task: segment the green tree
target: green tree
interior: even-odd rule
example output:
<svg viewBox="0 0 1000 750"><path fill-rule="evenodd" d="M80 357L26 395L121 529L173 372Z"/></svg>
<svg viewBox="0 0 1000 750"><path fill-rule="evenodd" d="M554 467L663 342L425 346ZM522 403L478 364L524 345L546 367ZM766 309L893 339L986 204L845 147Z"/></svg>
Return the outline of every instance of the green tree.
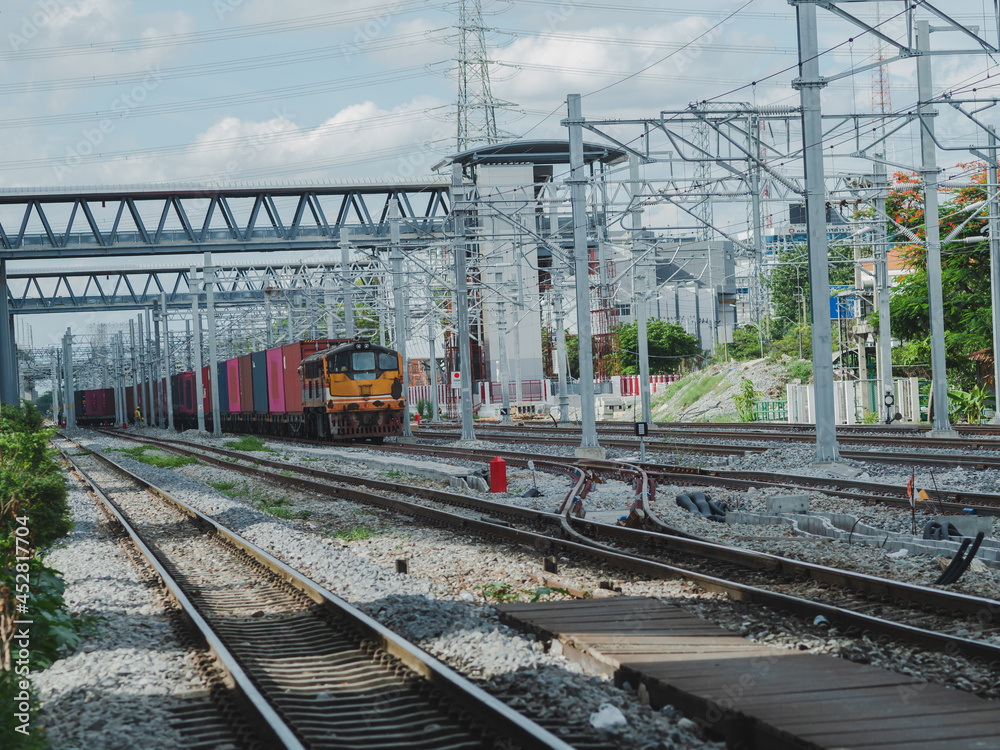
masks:
<svg viewBox="0 0 1000 750"><path fill-rule="evenodd" d="M964 241L985 236L987 220L983 209L977 212L973 205L986 201L985 170L981 165L963 165L975 169L970 186L953 191L952 197L942 202L940 210L940 233L943 238L957 230L954 240L942 245L942 282L946 356L946 363L950 376L968 388L975 384L976 368L968 356L971 352L992 346L989 249L987 240ZM924 224L923 185L915 175L896 174L896 186L887 199L887 212L903 229L895 228L890 234L890 240L900 246L902 255L912 272L903 277L893 291L890 303L893 335L907 344L894 350L894 363L911 366L915 374L929 372L929 306Z"/></svg>
<svg viewBox="0 0 1000 750"><path fill-rule="evenodd" d="M809 270L807 247L802 246L780 253L776 264L772 267L767 283L774 312L770 322L770 340L776 340L785 336L788 331L798 325L811 325ZM843 247L831 242L828 252L830 285L854 285L853 248Z"/></svg>
<svg viewBox="0 0 1000 750"><path fill-rule="evenodd" d="M736 329L732 333L733 341L728 344L728 353L731 359L742 361L759 358L761 354L761 345L760 336L757 329L751 325ZM767 353L768 349L767 342L763 352Z"/></svg>
<svg viewBox="0 0 1000 750"><path fill-rule="evenodd" d="M701 354L699 341L678 325L657 319L650 319L647 323L647 341L651 374L665 374L677 372L683 359ZM623 369L623 374L635 374L639 373L638 350L638 322L619 326L618 333Z"/></svg>

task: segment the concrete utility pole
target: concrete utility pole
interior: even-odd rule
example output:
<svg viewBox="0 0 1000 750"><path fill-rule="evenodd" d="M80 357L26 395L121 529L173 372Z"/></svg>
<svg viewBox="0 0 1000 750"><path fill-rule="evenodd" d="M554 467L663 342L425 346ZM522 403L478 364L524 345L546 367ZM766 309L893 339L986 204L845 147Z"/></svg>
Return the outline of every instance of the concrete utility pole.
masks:
<svg viewBox="0 0 1000 750"><path fill-rule="evenodd" d="M558 265L558 259L553 255L553 262L550 272L550 276L552 284L554 312L556 325L557 368L558 370L559 424L568 425L570 421L569 416L568 370L568 361L566 344L562 286L564 277ZM550 213L549 224L550 233L555 234L558 228L558 218Z"/></svg>
<svg viewBox="0 0 1000 750"><path fill-rule="evenodd" d="M73 369L72 350L72 342L73 336L71 328L67 327L66 332L62 340L63 349L64 375L66 391L66 396L65 401L66 405L65 416L67 429L72 429L76 427L74 375Z"/></svg>
<svg viewBox="0 0 1000 750"><path fill-rule="evenodd" d="M16 351L12 326L14 321L10 314L7 293L7 275L6 260L0 258L0 402L15 405L19 403L16 368Z"/></svg>
<svg viewBox="0 0 1000 750"><path fill-rule="evenodd" d="M167 428L172 431L175 429L173 417L172 370L170 356L170 342L169 319L166 296L165 292L161 294L161 313L163 325L164 347L163 351L164 359L164 371L166 382L167 424Z"/></svg>
<svg viewBox="0 0 1000 750"><path fill-rule="evenodd" d="M116 376L115 380L116 388L116 416L117 424L122 425L127 424L128 419L127 410L127 388L125 378L125 361L123 336L121 332L117 332L115 339L116 367Z"/></svg>
<svg viewBox="0 0 1000 750"><path fill-rule="evenodd" d="M160 327L160 322L162 315L159 305L159 301L154 300L153 318L153 322L155 334L155 358L154 377L157 384L156 388L158 400L160 401L160 408L158 411L158 426L162 429L166 429L166 421L167 417L166 413L165 395L163 392L163 381L164 375L163 370L162 345ZM170 390L168 386L165 390Z"/></svg>
<svg viewBox="0 0 1000 750"><path fill-rule="evenodd" d="M192 266L190 272L189 291L192 303L192 331L193 367L195 378L195 392L194 397L197 420L197 429L201 432L206 430L203 393L201 327L200 306L200 289L196 266Z"/></svg>
<svg viewBox="0 0 1000 750"><path fill-rule="evenodd" d="M635 417L636 422L645 421L652 422L648 346L648 316L646 302L648 285L644 249L640 242L640 236L643 212L637 199L640 188L638 156L632 154L630 158L630 179L632 208L630 212L631 218L631 233L633 268L633 303L634 317L637 322L641 414Z"/></svg>
<svg viewBox="0 0 1000 750"><path fill-rule="evenodd" d="M454 257L456 282L455 292L458 360L460 377L462 440L475 440L472 393L471 342L469 319L469 295L466 262L467 243L466 228L467 197L463 180L462 168L460 164L453 164L452 169L451 203L455 224L455 234Z"/></svg>
<svg viewBox="0 0 1000 750"><path fill-rule="evenodd" d="M581 411L582 434L580 447L575 451L578 457L603 459L607 454L598 443L595 412L593 358L591 337L589 263L589 252L587 240L586 189L586 180L583 148L581 95L571 94L567 96L568 116L565 124L569 127L570 177L565 181L570 184L573 222L573 241L576 277L575 282L576 289Z"/></svg>
<svg viewBox="0 0 1000 750"><path fill-rule="evenodd" d="M498 341L499 345L498 379L500 383L502 406L502 424L511 424L509 389L509 365L507 358L506 340L508 327L507 326L505 304L503 298L503 277L502 272L496 272L495 277L500 296L497 305L497 320L499 331Z"/></svg>
<svg viewBox="0 0 1000 750"><path fill-rule="evenodd" d="M816 463L835 462L839 457L836 430L833 390L832 337L829 307L829 276L827 246L825 185L823 155L823 128L821 108L821 92L826 83L819 71L819 54L817 30L816 6L810 2L796 5L798 35L799 75L791 84L800 91L802 118L810 290L812 318L812 345L814 380L814 401L816 428Z"/></svg>
<svg viewBox="0 0 1000 750"><path fill-rule="evenodd" d="M52 421L58 425L59 401L60 403L59 394L58 357L53 355L51 366L52 400L51 405Z"/></svg>
<svg viewBox="0 0 1000 750"><path fill-rule="evenodd" d="M957 436L950 423L948 411L948 397L944 326L938 191L938 169L934 136L934 119L937 113L932 104L933 95L931 61L930 55L917 55L918 105L921 127L922 178L924 182L925 220L931 349L932 389L931 399L934 413L933 429L926 434L933 436ZM917 47L922 53L930 50L930 27L928 21L917 21Z"/></svg>
<svg viewBox="0 0 1000 750"><path fill-rule="evenodd" d="M140 408L140 402L139 391L135 330L134 326L135 320L129 319L130 339L131 368L133 383L132 385L134 408ZM129 413L128 418L131 419L134 415ZM127 410L127 401L126 403L126 412Z"/></svg>
<svg viewBox="0 0 1000 750"><path fill-rule="evenodd" d="M207 320L209 344L209 378L211 390L213 427L212 431L213 437L221 437L221 415L218 378L217 335L215 319L214 300L215 272L210 251L204 253L204 271Z"/></svg>
<svg viewBox="0 0 1000 750"><path fill-rule="evenodd" d="M996 131L992 126L989 130L989 149L990 159L988 163L988 208L991 284L994 366L994 415L991 422L995 424L1000 423L1000 399L995 398L1000 391L1000 207L997 202L1000 198L1000 184L997 161L998 153Z"/></svg>
<svg viewBox="0 0 1000 750"><path fill-rule="evenodd" d="M884 420L887 424L897 411L895 404L886 403L887 398L894 395L891 354L891 339L888 252L888 239L885 219L888 184L885 164L880 160L885 156L877 153L875 163L875 180L877 189L874 246L875 283L879 320L877 369L882 399L882 404L874 409L884 414Z"/></svg>
<svg viewBox="0 0 1000 750"><path fill-rule="evenodd" d="M403 257L400 239L400 213L397 199L391 199L389 208L391 249L390 247L390 260L392 268L396 348L402 361L403 395L406 402L406 409L403 416L403 426L402 439L412 438L409 415L409 366L406 350L406 342L405 299L403 287Z"/></svg>

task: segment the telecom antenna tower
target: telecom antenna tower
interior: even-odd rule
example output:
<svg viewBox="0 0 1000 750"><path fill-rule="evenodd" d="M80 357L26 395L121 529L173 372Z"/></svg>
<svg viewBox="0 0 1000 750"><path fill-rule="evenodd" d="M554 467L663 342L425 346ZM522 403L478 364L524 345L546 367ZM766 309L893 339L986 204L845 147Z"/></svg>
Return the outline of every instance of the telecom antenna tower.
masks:
<svg viewBox="0 0 1000 750"><path fill-rule="evenodd" d="M487 54L485 36L486 28L483 21L482 0L458 0L459 26L457 129L457 151L461 153L476 145L498 143L500 139L496 122L496 110L499 105L492 95L489 70L490 60Z"/></svg>
<svg viewBox="0 0 1000 750"><path fill-rule="evenodd" d="M889 115L892 111L888 66L884 63L888 56L886 42L875 34L871 34L872 54L878 65L872 69L872 111L876 114ZM882 18L881 13L881 2L875 2L873 26L881 31ZM884 135L887 121L883 119L879 126L879 132Z"/></svg>

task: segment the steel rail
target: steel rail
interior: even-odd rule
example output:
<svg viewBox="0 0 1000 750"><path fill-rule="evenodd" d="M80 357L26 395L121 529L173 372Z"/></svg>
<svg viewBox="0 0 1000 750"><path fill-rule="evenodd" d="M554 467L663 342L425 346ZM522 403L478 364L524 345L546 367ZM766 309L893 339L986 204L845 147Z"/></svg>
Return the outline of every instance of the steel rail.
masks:
<svg viewBox="0 0 1000 750"><path fill-rule="evenodd" d="M666 481L681 482L690 481L691 475L697 475L704 483L743 489L753 486L767 486L792 490L810 487L822 492L864 502L875 502L901 507L909 507L904 487L856 480L735 470L710 469L651 463L647 462L642 467ZM486 450L435 445L387 444L368 447L372 450L458 457L468 459L472 457L502 456L510 464L524 466L529 459L538 461L537 454L529 454L517 451ZM939 510L960 513L971 507L983 515L1000 515L1000 494L927 489L927 493L933 502L928 504ZM550 457L549 461L558 461L559 457ZM567 463L576 459L562 458ZM629 448L634 449L635 445L630 443Z"/></svg>
<svg viewBox="0 0 1000 750"><path fill-rule="evenodd" d="M226 674L231 685L241 697L241 702L256 729L260 731L269 746L285 748L289 750L305 750L305 746L266 700L231 652L193 604L182 587L166 568L155 553L149 548L118 506L64 450L58 449L63 459L85 482L107 512L128 536L131 542L162 582L172 598L177 604L183 617L194 629Z"/></svg>
<svg viewBox="0 0 1000 750"><path fill-rule="evenodd" d="M683 440L674 435L665 434L658 440L647 440L647 449L680 454L715 455L723 456L762 453L774 449L775 445L705 443L695 441L728 437L751 441L792 442L808 443L814 439L809 436L787 436L755 435L746 432L729 435L719 432L700 433L685 430ZM983 456L979 455L907 453L902 451L873 451L840 449L841 458L883 463L946 467L951 468L961 466L980 469L1000 468L1000 456ZM566 428L554 432L544 428L522 429L516 438L520 442L572 446L579 445L579 439L566 435L574 432L575 428ZM917 441L923 447L963 450L981 450L1000 451L1000 441L962 445L952 445L943 440L937 442L922 438ZM600 442L606 447L634 450L639 446L636 439L621 439L604 437ZM492 432L488 439L504 441L511 428L476 426L483 433ZM435 428L428 437L435 439L457 439L457 433ZM860 438L852 442L867 444L871 442ZM898 445L912 445L901 441Z"/></svg>
<svg viewBox="0 0 1000 750"><path fill-rule="evenodd" d="M546 552L553 548L580 552L625 570L655 577L685 578L695 581L707 590L723 593L738 601L748 601L785 610L804 616L824 615L830 622L862 629L989 662L1000 662L1000 646L981 641L923 629L749 585L608 547L574 530L570 540L515 528L495 517L516 517L544 525L561 525L564 515L513 507L460 494L329 473L274 461L282 470L318 476L338 477L335 481L349 481L353 486L339 488L309 479L279 474L204 456L205 445L191 446L195 451L168 444L168 450L197 457L215 465L279 484L289 484L321 495L362 502L430 521L524 544ZM695 539L682 539L666 534L599 523L573 517L571 525L587 530L587 534L603 536L635 546L655 544L667 550L737 565L790 578L805 576L821 584L838 586L861 594L891 598L918 607L965 614L986 623L1000 623L1000 601L943 591ZM403 491L489 513L490 517L477 519L358 489L359 485ZM143 437L130 439L158 443L156 439ZM605 462L587 461L588 466ZM246 461L258 460L244 455Z"/></svg>
<svg viewBox="0 0 1000 750"><path fill-rule="evenodd" d="M571 746L476 686L442 663L301 573L282 562L266 551L146 479L123 467L98 451L92 453L100 461L162 499L256 561L336 617L348 621L364 638L392 656L475 717L512 746L542 750L572 750ZM156 555L143 543L142 549L156 560ZM288 481L288 477L276 476L271 481ZM221 640L213 634L213 640L224 650ZM305 746L287 744L291 749ZM194 607L186 596L187 606ZM277 714L270 708L271 715L277 718ZM232 469L233 464L220 463ZM267 702L258 692L259 700Z"/></svg>

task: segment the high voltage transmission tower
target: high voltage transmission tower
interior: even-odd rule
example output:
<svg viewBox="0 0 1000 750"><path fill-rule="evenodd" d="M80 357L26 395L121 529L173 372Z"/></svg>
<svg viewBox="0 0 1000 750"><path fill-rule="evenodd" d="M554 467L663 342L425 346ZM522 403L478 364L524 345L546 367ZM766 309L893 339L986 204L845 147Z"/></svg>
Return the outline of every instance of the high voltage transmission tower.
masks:
<svg viewBox="0 0 1000 750"><path fill-rule="evenodd" d="M496 109L502 105L493 97L490 78L490 60L487 53L485 33L488 29L484 26L482 0L458 0L458 45L457 151L461 153L476 145L497 143L501 140L496 121Z"/></svg>

